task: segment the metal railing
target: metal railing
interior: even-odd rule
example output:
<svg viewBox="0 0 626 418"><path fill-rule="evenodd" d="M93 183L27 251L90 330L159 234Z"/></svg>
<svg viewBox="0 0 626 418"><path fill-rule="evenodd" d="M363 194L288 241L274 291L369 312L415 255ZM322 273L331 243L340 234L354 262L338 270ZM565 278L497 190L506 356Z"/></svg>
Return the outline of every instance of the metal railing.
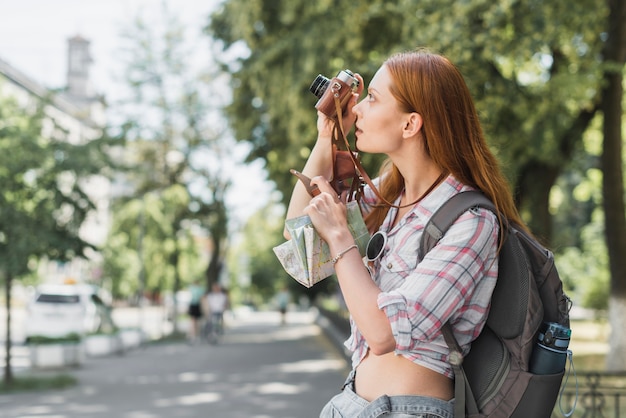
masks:
<svg viewBox="0 0 626 418"><path fill-rule="evenodd" d="M626 418L626 371L619 372L577 372L578 390L578 396L575 411L571 418ZM562 397L558 399L551 418L556 418L564 416L559 407L560 400L563 412L567 413L572 409L576 396L576 380L573 372L566 384Z"/></svg>

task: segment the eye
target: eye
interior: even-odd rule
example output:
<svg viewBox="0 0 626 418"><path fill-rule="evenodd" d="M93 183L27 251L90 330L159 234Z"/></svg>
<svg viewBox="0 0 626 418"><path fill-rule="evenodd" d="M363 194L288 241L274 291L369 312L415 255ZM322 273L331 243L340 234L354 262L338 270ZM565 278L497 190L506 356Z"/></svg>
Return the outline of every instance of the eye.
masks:
<svg viewBox="0 0 626 418"><path fill-rule="evenodd" d="M367 97L369 101L375 100L374 99L374 97L372 93L368 93Z"/></svg>

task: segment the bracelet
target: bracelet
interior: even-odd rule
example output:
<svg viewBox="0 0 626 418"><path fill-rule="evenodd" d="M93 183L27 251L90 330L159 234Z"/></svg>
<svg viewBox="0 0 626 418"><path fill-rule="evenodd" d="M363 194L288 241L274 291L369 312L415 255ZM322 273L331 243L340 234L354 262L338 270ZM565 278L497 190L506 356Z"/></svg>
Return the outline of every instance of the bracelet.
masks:
<svg viewBox="0 0 626 418"><path fill-rule="evenodd" d="M344 254L355 248L358 248L357 244L354 244L349 247L338 253L335 257L331 259L331 261L333 265L337 263L339 259L343 257Z"/></svg>

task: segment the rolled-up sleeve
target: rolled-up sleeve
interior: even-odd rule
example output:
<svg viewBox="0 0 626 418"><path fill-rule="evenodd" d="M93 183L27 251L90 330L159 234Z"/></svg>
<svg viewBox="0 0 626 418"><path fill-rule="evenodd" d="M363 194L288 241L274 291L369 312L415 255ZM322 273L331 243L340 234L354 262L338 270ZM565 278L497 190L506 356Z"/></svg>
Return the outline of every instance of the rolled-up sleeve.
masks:
<svg viewBox="0 0 626 418"><path fill-rule="evenodd" d="M385 293L380 293L378 299L378 305L386 314L389 320L396 343L396 349L402 351L410 349L412 340L413 326L409 317L409 312L407 300L403 296L396 291Z"/></svg>

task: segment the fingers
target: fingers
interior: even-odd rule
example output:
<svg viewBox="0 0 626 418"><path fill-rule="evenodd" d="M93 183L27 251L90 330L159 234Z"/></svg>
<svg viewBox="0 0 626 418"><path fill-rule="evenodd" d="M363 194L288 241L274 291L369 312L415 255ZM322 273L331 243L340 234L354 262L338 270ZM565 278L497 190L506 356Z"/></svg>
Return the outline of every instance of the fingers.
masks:
<svg viewBox="0 0 626 418"><path fill-rule="evenodd" d="M332 187L328 181L322 176L316 176L311 179L311 186L316 186L322 194L325 193L331 196L335 202L339 202L339 198L336 191Z"/></svg>
<svg viewBox="0 0 626 418"><path fill-rule="evenodd" d="M318 187L321 193L310 200L308 205L304 208L303 212L309 216L316 230L325 241L330 237L331 231L344 230L347 226L347 209L345 204L341 202L335 191L327 180L320 176L312 178L312 183Z"/></svg>
<svg viewBox="0 0 626 418"><path fill-rule="evenodd" d="M357 92L359 96L363 91L365 87L364 84L364 80L362 76L358 73L355 74L355 75L359 82L359 84L357 88Z"/></svg>
<svg viewBox="0 0 626 418"><path fill-rule="evenodd" d="M317 113L318 117L317 122L317 127L319 136L326 137L330 138L332 136L333 122L330 118L323 113L319 111Z"/></svg>
<svg viewBox="0 0 626 418"><path fill-rule="evenodd" d="M303 212L311 217L317 227L319 221L328 222L334 217L337 212L337 205L342 204L336 193L328 181L323 176L317 176L311 179L311 185L318 188L320 193L309 201L309 204L305 207ZM346 211L344 209L339 211Z"/></svg>
<svg viewBox="0 0 626 418"><path fill-rule="evenodd" d="M321 216L324 220L328 220L329 215L332 211L331 206L334 202L332 195L325 193L320 193L309 201L308 205L304 208L303 212L308 215L312 217L312 220L318 216Z"/></svg>

